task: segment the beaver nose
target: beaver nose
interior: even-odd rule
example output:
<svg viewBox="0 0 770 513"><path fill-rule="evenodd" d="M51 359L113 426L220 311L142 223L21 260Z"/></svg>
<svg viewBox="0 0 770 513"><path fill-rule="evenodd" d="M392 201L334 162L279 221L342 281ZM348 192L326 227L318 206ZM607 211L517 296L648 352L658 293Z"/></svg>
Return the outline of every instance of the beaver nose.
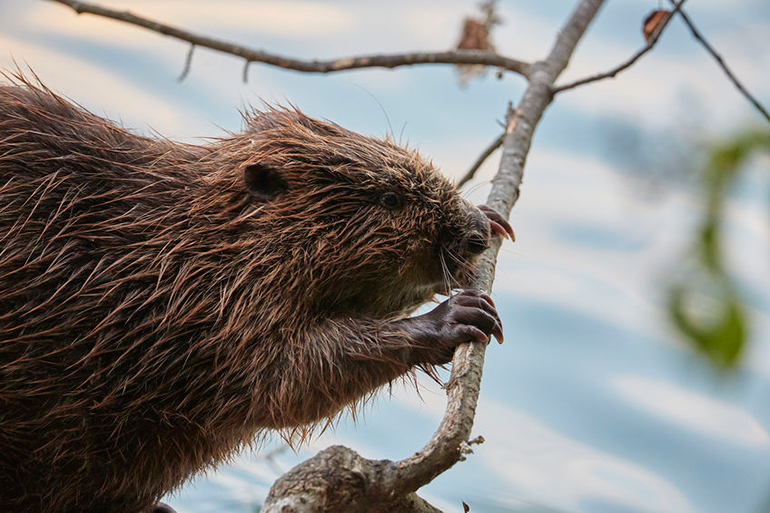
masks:
<svg viewBox="0 0 770 513"><path fill-rule="evenodd" d="M490 241L490 226L486 216L478 209L474 207L470 209L471 220L470 221L469 231L465 241L466 251L471 255L477 255L483 252L489 247Z"/></svg>

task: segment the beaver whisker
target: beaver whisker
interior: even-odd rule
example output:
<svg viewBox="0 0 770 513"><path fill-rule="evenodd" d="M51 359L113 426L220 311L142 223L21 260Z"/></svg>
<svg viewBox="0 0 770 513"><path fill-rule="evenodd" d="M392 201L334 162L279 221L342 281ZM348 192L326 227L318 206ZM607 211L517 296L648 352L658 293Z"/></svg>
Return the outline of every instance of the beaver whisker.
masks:
<svg viewBox="0 0 770 513"><path fill-rule="evenodd" d="M453 290L452 285L452 274L450 271L446 262L445 248L441 248L439 252L442 273L443 289L443 294L449 294Z"/></svg>
<svg viewBox="0 0 770 513"><path fill-rule="evenodd" d="M463 258L454 253L451 249L444 247L441 252L444 265L450 278L449 285L453 286L451 290L455 288L460 288L470 280L474 267L466 258ZM447 271L449 267L446 262L447 257L452 261L454 270L451 272Z"/></svg>

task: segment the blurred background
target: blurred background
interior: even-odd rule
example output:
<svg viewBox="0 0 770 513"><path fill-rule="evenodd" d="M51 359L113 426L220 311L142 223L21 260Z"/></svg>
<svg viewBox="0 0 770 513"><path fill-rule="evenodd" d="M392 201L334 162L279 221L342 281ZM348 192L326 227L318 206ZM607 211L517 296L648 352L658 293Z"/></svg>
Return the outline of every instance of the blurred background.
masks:
<svg viewBox="0 0 770 513"><path fill-rule="evenodd" d="M726 189L719 219L724 276L740 309L745 342L739 363L704 358L671 319L671 288L698 271L697 250L704 209L704 169L717 146L767 124L738 93L678 19L674 19L654 51L620 77L560 94L538 128L525 172L522 196L510 217L518 240L502 246L493 295L505 324L506 344L489 346L474 432L487 440L471 456L421 491L423 496L446 511L462 511L462 500L475 512L564 512L619 513L762 512L770 510L770 168L767 155L752 154ZM512 73L498 78L492 70L462 86L454 66L428 66L309 75L252 64L244 85L240 59L197 48L186 80L177 83L189 45L134 27L86 15L47 1L0 0L0 67L32 69L53 90L142 134L158 133L181 141L198 142L240 129L240 109L263 102L292 103L314 117L326 118L361 133L392 136L418 149L450 177L459 178L499 132L508 101L518 101L526 82ZM280 54L308 58L330 58L366 53L445 50L457 45L464 17L479 14L472 0L432 2L281 1L103 0L102 5L124 9L203 34ZM434 383L422 379L419 396L412 387L397 386L370 404L355 423L346 417L295 452L269 436L258 452L244 452L226 466L196 479L165 500L181 513L256 512L276 476L333 442L348 445L369 458L403 459L428 441L443 414L444 394ZM770 104L770 6L765 0L691 0L686 10L758 99ZM659 1L609 0L578 49L563 81L611 68L642 47L641 22ZM491 38L500 53L528 60L543 59L576 0L498 2L499 25ZM494 155L466 188L469 198L483 203L500 156ZM720 304L707 294L695 294L685 308L698 323L717 318Z"/></svg>

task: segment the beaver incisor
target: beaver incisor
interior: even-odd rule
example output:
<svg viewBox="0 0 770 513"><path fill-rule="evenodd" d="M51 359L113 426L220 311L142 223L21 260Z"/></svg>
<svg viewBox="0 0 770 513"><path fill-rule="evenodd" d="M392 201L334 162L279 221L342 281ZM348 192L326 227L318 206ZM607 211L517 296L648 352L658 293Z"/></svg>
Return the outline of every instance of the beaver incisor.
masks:
<svg viewBox="0 0 770 513"><path fill-rule="evenodd" d="M425 315L406 317L420 304L460 286L490 238L511 228L494 210L473 207L425 159L390 142L356 134L329 122L314 120L291 108L248 113L244 131L200 146L135 135L23 79L0 87L0 507L5 513L149 512L157 499L203 469L214 465L253 440L261 430L315 425L417 367L448 363L457 344L503 336L500 321L490 298L480 291L461 291Z"/></svg>

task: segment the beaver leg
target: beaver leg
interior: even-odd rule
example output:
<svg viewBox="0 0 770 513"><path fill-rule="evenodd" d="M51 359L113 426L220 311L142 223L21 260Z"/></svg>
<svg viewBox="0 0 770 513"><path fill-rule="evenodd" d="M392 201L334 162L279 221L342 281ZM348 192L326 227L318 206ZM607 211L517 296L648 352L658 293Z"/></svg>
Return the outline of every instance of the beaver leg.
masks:
<svg viewBox="0 0 770 513"><path fill-rule="evenodd" d="M346 406L351 406L375 389L405 374L415 367L445 364L451 361L456 345L476 341L485 343L493 336L502 341L502 325L491 298L482 291L466 290L446 300L429 313L416 317L395 320L365 319L354 317L335 317L307 327L284 342L271 367L271 377L256 383L255 397L270 398L257 404L259 408L252 412L264 427L275 428L295 427L316 422L333 416Z"/></svg>

